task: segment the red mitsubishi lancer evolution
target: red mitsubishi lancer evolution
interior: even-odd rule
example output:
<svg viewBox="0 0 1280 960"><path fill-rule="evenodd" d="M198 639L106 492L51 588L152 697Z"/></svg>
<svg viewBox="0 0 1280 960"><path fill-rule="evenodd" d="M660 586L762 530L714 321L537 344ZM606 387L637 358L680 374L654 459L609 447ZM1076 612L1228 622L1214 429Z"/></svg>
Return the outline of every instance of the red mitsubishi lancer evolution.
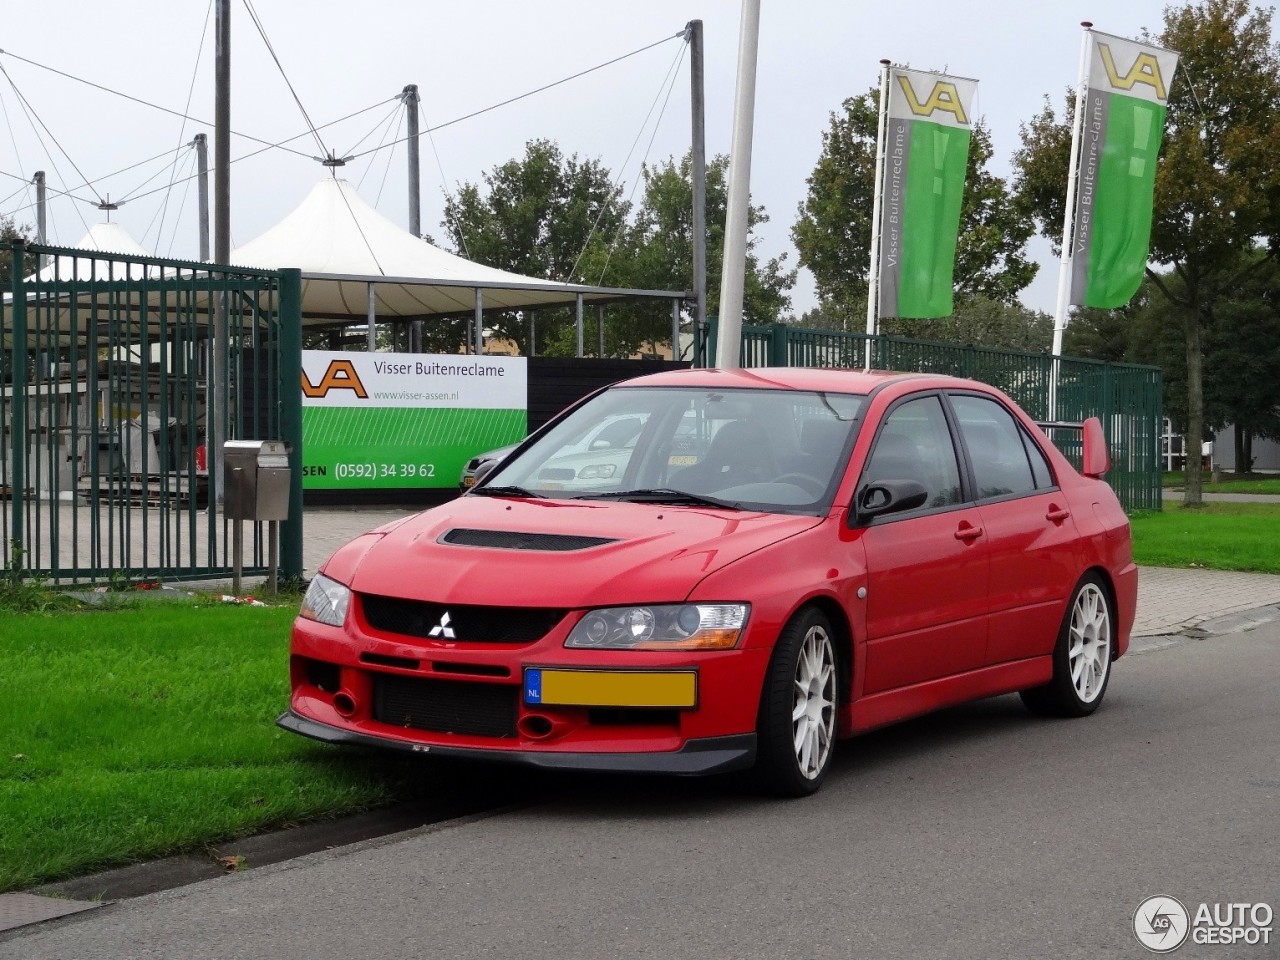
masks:
<svg viewBox="0 0 1280 960"><path fill-rule="evenodd" d="M812 793L831 768L834 740L963 701L1016 691L1034 713L1083 717L1100 706L1115 659L1125 653L1135 614L1137 581L1127 517L1103 477L1110 463L1098 420L1083 424L1083 471L1078 473L1022 410L989 385L941 376L790 368L669 372L623 382L595 394L533 435L459 500L364 534L336 552L312 581L291 635L291 707L278 721L284 728L328 742L374 745L445 756L511 760L544 767L699 774L751 768L763 786L785 796ZM635 425L610 441L582 441L604 421Z"/></svg>

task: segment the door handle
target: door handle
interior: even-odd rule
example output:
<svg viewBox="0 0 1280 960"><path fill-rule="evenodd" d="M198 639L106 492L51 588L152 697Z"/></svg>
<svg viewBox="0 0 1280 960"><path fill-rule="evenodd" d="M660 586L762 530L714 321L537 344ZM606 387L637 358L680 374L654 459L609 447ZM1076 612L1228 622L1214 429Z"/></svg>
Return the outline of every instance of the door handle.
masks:
<svg viewBox="0 0 1280 960"><path fill-rule="evenodd" d="M954 535L957 540L968 542L976 539L982 535L983 531L981 527L974 527L966 525L961 527L956 530Z"/></svg>
<svg viewBox="0 0 1280 960"><path fill-rule="evenodd" d="M1057 523L1064 521L1070 517L1070 510L1059 508L1055 505L1052 505L1046 515L1047 520Z"/></svg>

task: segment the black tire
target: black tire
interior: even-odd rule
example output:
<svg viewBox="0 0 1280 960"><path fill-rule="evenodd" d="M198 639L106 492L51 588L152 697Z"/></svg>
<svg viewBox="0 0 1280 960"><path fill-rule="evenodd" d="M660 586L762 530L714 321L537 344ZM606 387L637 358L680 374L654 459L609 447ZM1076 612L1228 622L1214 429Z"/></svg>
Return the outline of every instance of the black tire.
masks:
<svg viewBox="0 0 1280 960"><path fill-rule="evenodd" d="M781 631L771 657L760 699L757 730L757 760L753 779L759 788L777 796L798 797L814 793L829 773L834 749L838 703L839 676L835 635L827 617L814 607L800 611ZM803 695L810 705L805 715L793 721L793 715ZM800 747L795 746L798 738L804 741Z"/></svg>
<svg viewBox="0 0 1280 960"><path fill-rule="evenodd" d="M1026 707L1034 713L1046 716L1080 717L1092 714L1102 702L1109 681L1114 648L1115 613L1107 585L1097 573L1088 573L1078 582L1065 612L1053 654L1053 675L1050 683L1019 693Z"/></svg>

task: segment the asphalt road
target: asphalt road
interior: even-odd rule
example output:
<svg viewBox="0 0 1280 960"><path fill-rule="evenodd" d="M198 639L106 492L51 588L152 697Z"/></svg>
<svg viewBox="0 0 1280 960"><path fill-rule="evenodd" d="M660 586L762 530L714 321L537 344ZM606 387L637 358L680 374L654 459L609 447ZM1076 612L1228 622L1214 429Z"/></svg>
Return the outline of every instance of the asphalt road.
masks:
<svg viewBox="0 0 1280 960"><path fill-rule="evenodd" d="M333 960L503 957L530 960L662 958L1120 958L1149 956L1131 932L1134 909L1150 894L1168 894L1187 904L1265 901L1280 913L1280 621L1244 632L1154 646L1118 662L1105 705L1092 719L1066 721L1033 720L1013 696L965 706L845 743L824 790L808 800L781 802L745 797L725 782L568 777L552 781L553 794L534 805L432 827L128 901L0 938L0 958L83 960L123 958ZM1270 946L1183 945L1173 956L1182 958L1280 958L1278 922Z"/></svg>

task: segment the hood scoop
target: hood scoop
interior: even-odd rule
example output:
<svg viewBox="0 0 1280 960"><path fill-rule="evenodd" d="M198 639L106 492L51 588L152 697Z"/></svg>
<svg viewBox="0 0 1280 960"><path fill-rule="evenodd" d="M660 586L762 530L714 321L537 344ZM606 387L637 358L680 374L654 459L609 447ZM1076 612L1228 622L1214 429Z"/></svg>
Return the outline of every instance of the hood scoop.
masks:
<svg viewBox="0 0 1280 960"><path fill-rule="evenodd" d="M581 550L616 542L614 538L590 536L458 528L453 528L441 536L438 542L446 544L515 550L564 552Z"/></svg>

